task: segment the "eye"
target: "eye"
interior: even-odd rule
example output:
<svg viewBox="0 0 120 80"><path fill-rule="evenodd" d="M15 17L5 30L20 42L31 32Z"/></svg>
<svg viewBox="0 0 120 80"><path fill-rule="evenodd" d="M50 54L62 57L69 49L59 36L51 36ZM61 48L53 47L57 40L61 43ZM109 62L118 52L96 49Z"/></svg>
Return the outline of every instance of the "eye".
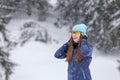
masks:
<svg viewBox="0 0 120 80"><path fill-rule="evenodd" d="M79 34L81 32L77 31L72 31L71 34Z"/></svg>

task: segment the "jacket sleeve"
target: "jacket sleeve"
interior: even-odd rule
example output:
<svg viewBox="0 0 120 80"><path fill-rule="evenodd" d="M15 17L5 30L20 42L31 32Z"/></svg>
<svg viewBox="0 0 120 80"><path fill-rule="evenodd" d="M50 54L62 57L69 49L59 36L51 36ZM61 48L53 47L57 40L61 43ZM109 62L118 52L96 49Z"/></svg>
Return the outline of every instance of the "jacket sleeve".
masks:
<svg viewBox="0 0 120 80"><path fill-rule="evenodd" d="M80 63L83 68L88 67L89 67L90 63L92 59L92 55L93 47L90 43L88 43L86 39L84 39L82 40L81 49L81 55L85 57L84 58Z"/></svg>
<svg viewBox="0 0 120 80"><path fill-rule="evenodd" d="M66 57L67 50L68 48L69 42L67 42L64 44L56 51L54 56L57 58L62 59Z"/></svg>
<svg viewBox="0 0 120 80"><path fill-rule="evenodd" d="M81 55L85 57L91 57L92 56L93 46L92 45L88 43L86 39L83 39L81 45Z"/></svg>

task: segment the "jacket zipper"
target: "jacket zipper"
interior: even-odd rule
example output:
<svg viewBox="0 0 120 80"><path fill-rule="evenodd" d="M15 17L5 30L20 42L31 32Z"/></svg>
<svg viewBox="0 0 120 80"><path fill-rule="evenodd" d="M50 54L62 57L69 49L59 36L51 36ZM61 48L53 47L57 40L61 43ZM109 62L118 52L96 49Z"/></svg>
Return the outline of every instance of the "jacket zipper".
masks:
<svg viewBox="0 0 120 80"><path fill-rule="evenodd" d="M84 80L86 79L86 75L84 70L82 69L81 68Z"/></svg>

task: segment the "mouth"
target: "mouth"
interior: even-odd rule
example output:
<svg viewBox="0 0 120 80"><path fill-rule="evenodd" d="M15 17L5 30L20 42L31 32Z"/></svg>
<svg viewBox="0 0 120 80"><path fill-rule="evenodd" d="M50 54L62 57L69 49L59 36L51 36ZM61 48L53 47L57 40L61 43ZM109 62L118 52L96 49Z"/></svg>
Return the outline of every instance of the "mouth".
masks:
<svg viewBox="0 0 120 80"><path fill-rule="evenodd" d="M75 39L79 39L76 37L72 38Z"/></svg>
<svg viewBox="0 0 120 80"><path fill-rule="evenodd" d="M78 38L73 38L74 41L78 41Z"/></svg>

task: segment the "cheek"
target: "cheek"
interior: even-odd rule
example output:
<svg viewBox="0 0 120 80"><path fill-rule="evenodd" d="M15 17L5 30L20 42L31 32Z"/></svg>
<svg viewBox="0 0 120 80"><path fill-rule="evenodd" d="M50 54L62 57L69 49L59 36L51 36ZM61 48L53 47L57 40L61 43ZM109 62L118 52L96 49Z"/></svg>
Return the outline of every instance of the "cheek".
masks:
<svg viewBox="0 0 120 80"><path fill-rule="evenodd" d="M79 34L74 34L72 35L73 39L74 39L74 38L79 40L80 36Z"/></svg>
<svg viewBox="0 0 120 80"><path fill-rule="evenodd" d="M79 41L80 36L76 36Z"/></svg>

